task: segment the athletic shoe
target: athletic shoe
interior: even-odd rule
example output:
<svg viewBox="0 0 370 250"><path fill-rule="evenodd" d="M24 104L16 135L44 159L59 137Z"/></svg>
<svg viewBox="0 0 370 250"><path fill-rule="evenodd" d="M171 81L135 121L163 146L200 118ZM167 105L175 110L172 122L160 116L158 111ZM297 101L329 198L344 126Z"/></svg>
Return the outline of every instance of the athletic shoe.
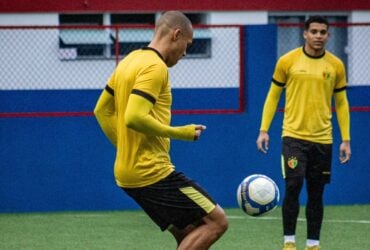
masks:
<svg viewBox="0 0 370 250"><path fill-rule="evenodd" d="M313 246L308 246L304 249L309 250L320 250L320 247L317 245Z"/></svg>
<svg viewBox="0 0 370 250"><path fill-rule="evenodd" d="M283 250L296 250L296 244L293 242L288 242L284 243L284 245Z"/></svg>

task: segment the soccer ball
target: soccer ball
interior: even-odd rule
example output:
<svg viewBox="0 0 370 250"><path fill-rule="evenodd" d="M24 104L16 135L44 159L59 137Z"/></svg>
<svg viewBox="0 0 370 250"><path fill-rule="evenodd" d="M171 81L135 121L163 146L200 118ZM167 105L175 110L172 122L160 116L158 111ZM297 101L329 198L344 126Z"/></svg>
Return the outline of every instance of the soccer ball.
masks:
<svg viewBox="0 0 370 250"><path fill-rule="evenodd" d="M280 196L278 187L272 179L264 175L258 174L254 174L247 177L242 181L238 187L237 192L237 198L239 207L247 214L253 216L259 216L271 211L276 208L279 201Z"/></svg>

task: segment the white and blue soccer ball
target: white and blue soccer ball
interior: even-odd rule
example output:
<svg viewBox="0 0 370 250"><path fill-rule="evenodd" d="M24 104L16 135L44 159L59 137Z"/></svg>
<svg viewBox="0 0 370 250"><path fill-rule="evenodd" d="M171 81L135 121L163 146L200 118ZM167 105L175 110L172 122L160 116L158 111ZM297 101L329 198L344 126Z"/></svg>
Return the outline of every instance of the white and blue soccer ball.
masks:
<svg viewBox="0 0 370 250"><path fill-rule="evenodd" d="M239 207L247 214L253 216L258 216L263 215L271 211L277 207L280 197L279 189L273 180L265 175L259 174L254 174L247 177L242 181L238 187L237 192L237 198Z"/></svg>

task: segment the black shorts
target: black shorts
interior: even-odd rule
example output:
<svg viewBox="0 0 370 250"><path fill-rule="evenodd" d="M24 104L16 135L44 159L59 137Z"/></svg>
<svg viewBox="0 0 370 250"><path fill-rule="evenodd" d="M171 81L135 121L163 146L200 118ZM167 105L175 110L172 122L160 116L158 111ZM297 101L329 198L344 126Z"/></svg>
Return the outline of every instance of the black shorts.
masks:
<svg viewBox="0 0 370 250"><path fill-rule="evenodd" d="M304 177L309 180L320 181L324 183L329 183L331 174L332 148L332 144L322 144L294 138L288 137L283 137L282 156L282 169L284 178L297 177Z"/></svg>
<svg viewBox="0 0 370 250"><path fill-rule="evenodd" d="M169 176L154 184L139 188L122 188L127 194L135 200L156 224L160 227L162 231L166 230L169 226L173 225L180 229L184 229L188 225L198 222L202 218L213 210L216 204L214 200L198 185L193 181L189 179L182 173L174 171Z"/></svg>

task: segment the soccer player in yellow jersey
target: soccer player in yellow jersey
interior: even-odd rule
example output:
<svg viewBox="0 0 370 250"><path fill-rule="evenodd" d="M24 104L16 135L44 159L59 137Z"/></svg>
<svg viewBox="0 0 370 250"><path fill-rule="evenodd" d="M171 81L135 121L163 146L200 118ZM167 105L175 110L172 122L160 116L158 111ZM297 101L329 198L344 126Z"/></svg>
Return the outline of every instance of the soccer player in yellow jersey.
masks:
<svg viewBox="0 0 370 250"><path fill-rule="evenodd" d="M285 195L282 208L284 239L284 250L295 250L295 236L296 224L299 211L299 195L305 179L308 199L306 206L307 232L307 243L306 249L320 249L319 241L321 226L323 218L323 196L325 184L330 182L332 153L332 128L331 117L332 96L334 99L342 140L339 151L341 164L349 161L351 155L350 138L349 106L346 94L346 76L344 66L341 60L329 52L325 50L325 45L329 37L329 25L326 19L320 16L314 16L305 21L304 34L305 42L304 46L293 50L282 56L277 62L273 76L272 83L264 105L260 131L257 141L257 149L265 153L268 151L269 139L268 131L277 107L282 91L285 90L285 102L282 137L283 142L282 149L282 167L285 180Z"/></svg>
<svg viewBox="0 0 370 250"><path fill-rule="evenodd" d="M181 173L176 171L169 157L170 139L177 139L191 141L197 140L206 127L202 125L192 124L174 127L170 125L172 97L168 73L168 67L174 66L186 53L186 49L192 42L193 33L191 21L182 13L177 11L170 11L164 13L156 22L153 39L147 47L132 52L123 59L118 65L111 76L97 103L94 112L98 122L105 134L116 148L116 155L114 173L117 185L136 201L162 231L169 230L175 238L179 249L209 249L211 245L219 239L227 229L228 224L224 211L201 187Z"/></svg>

